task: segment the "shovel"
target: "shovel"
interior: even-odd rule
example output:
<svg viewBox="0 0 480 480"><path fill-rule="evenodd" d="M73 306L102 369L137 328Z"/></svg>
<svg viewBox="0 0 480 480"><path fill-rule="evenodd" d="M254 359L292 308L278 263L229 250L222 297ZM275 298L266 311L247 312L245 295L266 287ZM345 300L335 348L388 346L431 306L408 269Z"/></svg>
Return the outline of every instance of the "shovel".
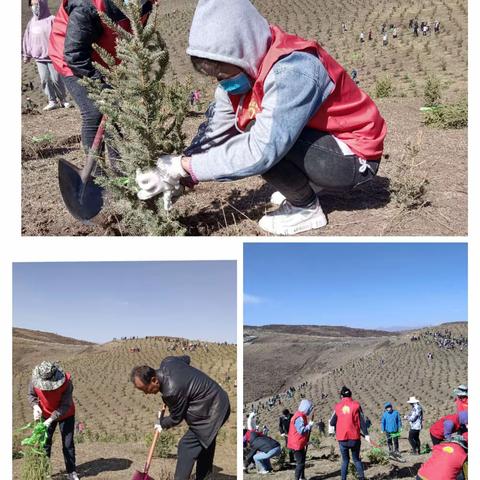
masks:
<svg viewBox="0 0 480 480"><path fill-rule="evenodd" d="M88 154L85 166L81 169L64 159L60 159L58 165L58 175L60 191L65 205L72 216L82 221L89 220L97 215L103 207L103 189L95 183L91 175L95 168L96 164L96 158L99 154L101 149L105 130L106 117L103 116L94 139L92 146Z"/></svg>
<svg viewBox="0 0 480 480"><path fill-rule="evenodd" d="M155 433L152 442L143 471L143 472L136 470L133 475L132 480L154 480L148 473L151 463L155 448L158 439L160 434L159 430L155 430ZM165 407L163 407L160 414L160 418L163 418L165 411Z"/></svg>

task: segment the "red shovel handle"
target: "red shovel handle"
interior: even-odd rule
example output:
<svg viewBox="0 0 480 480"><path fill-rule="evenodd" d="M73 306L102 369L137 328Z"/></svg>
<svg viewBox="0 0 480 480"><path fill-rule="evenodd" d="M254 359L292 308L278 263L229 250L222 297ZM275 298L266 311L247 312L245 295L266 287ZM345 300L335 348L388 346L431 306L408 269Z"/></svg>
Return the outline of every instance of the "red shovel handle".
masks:
<svg viewBox="0 0 480 480"><path fill-rule="evenodd" d="M106 120L106 116L104 115L101 120L100 124L97 130L93 143L87 156L87 159L84 167L80 175L83 183L87 181L94 167L99 153L100 153L101 147L103 141L105 130Z"/></svg>

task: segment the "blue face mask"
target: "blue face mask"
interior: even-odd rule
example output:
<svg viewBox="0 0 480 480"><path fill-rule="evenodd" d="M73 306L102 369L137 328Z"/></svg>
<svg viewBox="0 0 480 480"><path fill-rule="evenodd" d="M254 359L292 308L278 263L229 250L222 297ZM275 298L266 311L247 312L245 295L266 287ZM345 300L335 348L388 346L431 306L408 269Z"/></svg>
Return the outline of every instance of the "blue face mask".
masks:
<svg viewBox="0 0 480 480"><path fill-rule="evenodd" d="M239 95L247 93L252 87L251 82L247 74L242 72L237 75L233 77L228 79L222 80L219 83L224 90L228 93L234 95Z"/></svg>

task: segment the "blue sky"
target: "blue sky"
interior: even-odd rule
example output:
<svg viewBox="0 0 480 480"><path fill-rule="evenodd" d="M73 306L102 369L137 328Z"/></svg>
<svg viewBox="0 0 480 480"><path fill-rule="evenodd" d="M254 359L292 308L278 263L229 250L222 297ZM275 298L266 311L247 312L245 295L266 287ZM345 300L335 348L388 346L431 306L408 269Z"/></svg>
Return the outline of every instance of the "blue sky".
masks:
<svg viewBox="0 0 480 480"><path fill-rule="evenodd" d="M216 341L236 342L236 263L231 261L179 262L88 262L66 263L14 263L13 268L13 326L52 332L63 335L103 343L115 337L156 335L175 336Z"/></svg>
<svg viewBox="0 0 480 480"><path fill-rule="evenodd" d="M449 243L422 244L416 243L387 243L379 244L365 243L263 244L244 244L244 323L250 325L260 325L276 323L295 324L339 325L363 328L396 329L438 324L443 322L467 320L467 244Z"/></svg>

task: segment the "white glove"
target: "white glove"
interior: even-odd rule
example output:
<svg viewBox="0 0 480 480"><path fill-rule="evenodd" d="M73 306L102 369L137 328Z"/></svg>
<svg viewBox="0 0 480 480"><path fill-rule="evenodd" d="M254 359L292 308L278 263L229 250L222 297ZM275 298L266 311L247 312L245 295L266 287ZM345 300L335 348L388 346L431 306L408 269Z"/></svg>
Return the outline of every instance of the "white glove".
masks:
<svg viewBox="0 0 480 480"><path fill-rule="evenodd" d="M370 443L371 443L371 440L369 435L367 435L364 437L367 442Z"/></svg>
<svg viewBox="0 0 480 480"><path fill-rule="evenodd" d="M159 432L157 433L161 433L163 429L162 428L160 424L161 423L156 423L154 427L155 430Z"/></svg>
<svg viewBox="0 0 480 480"><path fill-rule="evenodd" d="M34 421L37 421L41 419L42 417L42 411L39 405L34 405L33 410L33 415Z"/></svg>
<svg viewBox="0 0 480 480"><path fill-rule="evenodd" d="M315 424L314 421L313 422L312 420L308 422L308 427L312 428L314 425Z"/></svg>
<svg viewBox="0 0 480 480"><path fill-rule="evenodd" d="M43 422L45 423L43 423L46 428L49 428L53 422L53 420L51 417L49 418L48 419Z"/></svg>
<svg viewBox="0 0 480 480"><path fill-rule="evenodd" d="M328 427L328 434L330 435L334 435L335 433L335 427L330 425Z"/></svg>
<svg viewBox="0 0 480 480"><path fill-rule="evenodd" d="M180 185L179 182L180 178L188 176L188 172L184 170L181 164L181 156L163 155L158 159L156 168L143 172L137 169L136 178L136 182L140 190L137 195L140 200L147 200L159 194L178 189Z"/></svg>
<svg viewBox="0 0 480 480"><path fill-rule="evenodd" d="M281 437L286 437L287 436L284 432L283 434L282 432Z"/></svg>

